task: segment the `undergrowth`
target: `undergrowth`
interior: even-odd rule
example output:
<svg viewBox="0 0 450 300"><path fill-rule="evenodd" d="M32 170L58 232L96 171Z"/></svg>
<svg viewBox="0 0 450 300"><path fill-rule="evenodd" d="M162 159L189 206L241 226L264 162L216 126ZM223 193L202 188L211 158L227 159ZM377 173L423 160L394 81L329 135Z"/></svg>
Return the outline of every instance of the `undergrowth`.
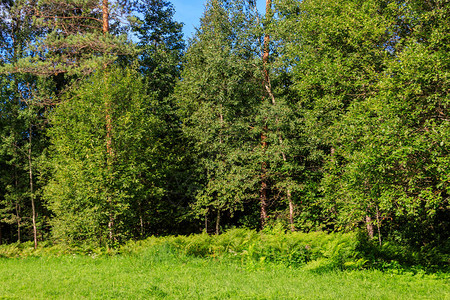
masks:
<svg viewBox="0 0 450 300"><path fill-rule="evenodd" d="M82 255L94 257L112 255L141 255L150 251L160 251L169 252L178 257L196 257L237 261L249 267L254 267L270 264L281 264L289 267L300 268L316 272L340 269L341 270L374 268L395 273L405 273L410 272L414 274L424 272L449 272L445 265L445 258L436 254L433 262L436 263L436 257L440 258L442 263L438 266L432 263L428 265L420 264L419 254L409 252L397 245L386 243L380 248L362 239L356 233L335 233L313 232L309 233L293 232L285 232L281 226L276 226L268 230L261 232L240 228L232 229L220 235L197 234L188 236L151 237L141 241L132 241L115 248L94 248L87 245L81 245L73 246L62 244L41 243L38 248L34 249L32 243L20 243L0 246L0 257L31 257L77 255Z"/></svg>

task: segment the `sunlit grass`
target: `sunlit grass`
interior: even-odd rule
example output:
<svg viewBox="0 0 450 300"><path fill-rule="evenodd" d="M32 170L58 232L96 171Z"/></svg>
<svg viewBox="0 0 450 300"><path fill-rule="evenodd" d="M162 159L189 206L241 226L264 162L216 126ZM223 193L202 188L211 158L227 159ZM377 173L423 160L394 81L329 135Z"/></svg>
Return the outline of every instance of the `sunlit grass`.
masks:
<svg viewBox="0 0 450 300"><path fill-rule="evenodd" d="M282 265L270 264L251 264L225 259L218 260L175 255L164 247L150 249L139 254L93 257L80 255L72 256L13 259L0 259L0 299L7 299L234 299L450 299L450 288L448 279L434 275L392 274L374 270L313 272L300 268L290 268Z"/></svg>

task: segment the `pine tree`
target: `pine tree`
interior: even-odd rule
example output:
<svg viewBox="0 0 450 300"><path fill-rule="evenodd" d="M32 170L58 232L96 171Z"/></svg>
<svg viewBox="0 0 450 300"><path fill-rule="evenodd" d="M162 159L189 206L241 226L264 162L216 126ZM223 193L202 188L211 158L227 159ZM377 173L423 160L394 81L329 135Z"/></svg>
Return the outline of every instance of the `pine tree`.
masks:
<svg viewBox="0 0 450 300"><path fill-rule="evenodd" d="M137 63L139 70L144 77L148 94L155 98L157 102L153 105L152 114L156 115L163 123L160 134L160 140L164 149L164 155L158 160L158 168L163 175L166 188L166 192L162 199L154 199L150 201L143 201L140 207L142 224L141 236L145 236L149 234L163 234L177 232L188 233L191 227L192 222L185 216L192 198L191 187L192 173L191 168L192 160L188 152L185 139L182 134L181 123L177 114L178 104L173 95L175 85L180 80L183 54L185 47L182 31L182 24L174 20L175 8L167 1L146 0L140 2L137 6L137 21L132 28L136 37L139 54Z"/></svg>
<svg viewBox="0 0 450 300"><path fill-rule="evenodd" d="M137 8L137 12L142 15L135 24L132 29L136 33L138 41L138 47L140 50L139 58L140 70L147 78L147 83L149 90L154 93L157 92L161 101L169 96L173 91L175 84L180 76L182 55L185 47L182 31L182 24L173 20L175 11L172 5L168 1L150 0L144 0Z"/></svg>
<svg viewBox="0 0 450 300"><path fill-rule="evenodd" d="M32 1L23 1L22 7L34 21L33 24L42 34L36 39L26 45L34 55L24 57L13 64L5 66L2 72L15 73L28 73L43 76L48 76L60 74L76 75L87 74L112 63L116 60L118 55L127 55L133 53L133 48L124 35L120 35L120 24L117 20L119 13L116 6L111 6L108 1L101 2L94 0L73 0L67 1L43 0L36 3Z"/></svg>

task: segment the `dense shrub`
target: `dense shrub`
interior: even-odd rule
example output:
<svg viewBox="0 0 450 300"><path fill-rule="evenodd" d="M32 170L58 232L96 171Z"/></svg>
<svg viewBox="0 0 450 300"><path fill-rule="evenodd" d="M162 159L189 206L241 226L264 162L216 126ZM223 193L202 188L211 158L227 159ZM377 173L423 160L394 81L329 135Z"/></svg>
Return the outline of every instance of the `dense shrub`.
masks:
<svg viewBox="0 0 450 300"><path fill-rule="evenodd" d="M406 270L418 268L427 270L432 272L439 271L449 272L450 268L450 241L448 241L439 247L431 245L426 245L417 248L406 244L392 241L385 241L381 246L376 242L368 240L365 235L361 235L358 239L358 250L368 262L367 266L373 268L385 270L387 269L402 270Z"/></svg>
<svg viewBox="0 0 450 300"><path fill-rule="evenodd" d="M131 241L115 249L109 248L97 248L84 245L75 247L62 244L49 244L41 243L38 249L34 249L32 243L13 244L0 246L0 257L55 256L74 254L95 256L108 255L141 255L154 259L169 256L179 259L186 257L197 257L213 259L236 260L248 266L262 266L266 264L281 264L292 267L301 267L314 271L323 271L335 269L347 269L374 268L399 272L415 269L444 270L449 261L449 256L443 255L441 249L430 249L424 248L420 251L413 251L397 244L385 242L381 247L356 234L350 233L336 233L314 232L309 233L293 232L286 232L280 227L276 227L260 232L240 228L232 229L220 235L209 235L205 233L187 236L152 237L138 241Z"/></svg>
<svg viewBox="0 0 450 300"><path fill-rule="evenodd" d="M308 269L361 268L366 262L357 250L358 241L355 235L338 233L329 234L322 232L307 233L291 232L286 233L279 227L274 229L258 233L252 230L244 229L232 229L223 234L211 236L205 233L196 235L158 238L153 237L143 241L129 243L120 248L119 252L138 253L145 249L158 245L163 245L170 248L178 254L198 257L236 259L250 265L270 263L279 263L295 267L307 265Z"/></svg>

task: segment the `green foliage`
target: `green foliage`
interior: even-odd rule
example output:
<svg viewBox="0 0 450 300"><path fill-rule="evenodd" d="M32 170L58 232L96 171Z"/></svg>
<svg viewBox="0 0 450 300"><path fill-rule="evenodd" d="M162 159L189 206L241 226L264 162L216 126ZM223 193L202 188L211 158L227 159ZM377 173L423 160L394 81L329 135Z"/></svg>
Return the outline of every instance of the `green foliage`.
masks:
<svg viewBox="0 0 450 300"><path fill-rule="evenodd" d="M99 247L97 243L87 244L68 245L64 243L42 242L36 250L31 242L11 244L0 246L0 257L13 258L39 257L43 258L48 257L71 255L81 255L93 257L116 256L125 256L146 257L146 260L161 261L161 255L173 256L174 260L188 260L194 257L211 259L226 262L238 262L250 270L255 270L267 267L275 267L281 265L320 273L336 270L349 270L376 269L397 274L443 274L448 271L448 257L445 253L445 245L441 248L424 248L419 251L400 243L386 242L380 247L363 235L337 233L333 234L327 234L323 232L305 233L299 233L285 232L280 226L259 233L255 231L246 229L231 229L220 235L213 235L201 234L185 236L150 237L144 240L135 241L131 240L117 248Z"/></svg>
<svg viewBox="0 0 450 300"><path fill-rule="evenodd" d="M342 146L354 146L353 141L343 141L341 136L352 137L341 132L355 127L338 126L349 107L354 103L355 107L360 107L360 103L376 91L374 84L378 79L384 67L384 59L390 54L383 46L392 37L386 34L386 28L390 22L389 15L379 13L381 4L376 1L344 1L339 3L330 1L279 1L277 6L280 16L277 32L282 42L282 64L288 69L291 82L290 88L297 100L296 105L307 138L302 141L304 149L302 154L306 156L306 169L313 174L309 178L305 176L305 198L303 202L304 210L303 216L311 219L312 224L319 222L327 226L333 226L339 208L335 202L346 196L352 200L355 194L346 189L347 194L335 192L334 185L341 186L344 181L337 173L336 182L332 182L333 170L323 169L323 163L333 166L339 162L336 153ZM326 179L321 186L315 183L325 174ZM326 199L320 198L321 190L325 190ZM361 211L349 208L344 211L349 213ZM315 174L310 171L321 170ZM354 218L360 219L361 215Z"/></svg>
<svg viewBox="0 0 450 300"><path fill-rule="evenodd" d="M0 222L0 229L6 229L4 235L0 235L0 239L7 242L24 241L33 238L33 216L37 224L41 226L45 224L44 218L36 218L37 215L45 214L45 209L42 208L38 191L41 185L36 176L41 154L47 145L45 137L44 99L51 96L52 91L45 90L49 81L25 74L19 74L1 73L0 78ZM0 25L1 29L0 40L0 68L15 63L27 54L26 44L35 39L38 34L32 25L29 16L29 12L23 5L25 1L0 2Z"/></svg>
<svg viewBox="0 0 450 300"><path fill-rule="evenodd" d="M137 11L141 16L131 29L137 34L138 43L140 71L144 74L149 91L158 93L158 99L163 103L168 100L167 97L173 93L174 86L180 77L182 54L185 47L182 31L182 24L173 19L175 11L173 5L166 1L154 0L141 1L137 6ZM170 111L166 111L165 114L174 114ZM168 108L173 110L173 107Z"/></svg>
<svg viewBox="0 0 450 300"><path fill-rule="evenodd" d="M50 76L58 74L65 74L72 75L87 74L111 64L116 60L118 55L131 55L136 54L134 45L128 41L119 21L123 11L116 5L106 2L109 8L109 32L103 32L103 21L102 6L104 2L92 0L81 1L77 0L62 1L48 0L38 1L17 1L16 6L21 9L21 13L31 24L30 28L34 31L35 36L22 45L25 51L23 56L15 61L0 68L0 73L28 73L43 76Z"/></svg>
<svg viewBox="0 0 450 300"><path fill-rule="evenodd" d="M449 242L440 244L439 246L428 245L418 249L413 245L402 242L388 241L384 242L381 246L372 241L368 240L366 236L360 236L358 248L363 257L368 261L367 266L373 268L384 270L395 270L395 272L439 272L441 271L448 272L450 265L450 256L448 253Z"/></svg>
<svg viewBox="0 0 450 300"><path fill-rule="evenodd" d="M258 165L252 158L252 150L257 148L259 132L255 125L255 111L260 101L261 91L259 75L255 75L254 56L257 51L250 27L257 21L246 1L209 1L199 30L189 46L185 56L184 69L182 73L183 80L178 83L174 96L180 105L180 116L183 123L183 131L191 143L192 154L195 158L198 183L196 202L193 206L196 216L205 216L210 209L215 215L226 211L232 215L257 194L255 186L258 181Z"/></svg>
<svg viewBox="0 0 450 300"><path fill-rule="evenodd" d="M140 76L134 72L117 69L98 73L74 86L63 102L53 111L50 117L53 127L48 131L52 145L48 166L51 178L43 194L54 215L52 227L55 238L70 243L106 243L107 232L114 231L114 239L122 239L133 235L133 230L139 231L140 218L144 218L150 202L161 197L164 191L160 183L162 173L157 169L160 152L159 132L161 123L152 113L152 98L147 95ZM109 138L112 152L107 151ZM110 121L110 132L107 127ZM110 222L114 223L112 230Z"/></svg>
<svg viewBox="0 0 450 300"><path fill-rule="evenodd" d="M448 29L448 8L439 1L428 5L423 2L347 1L339 2L312 0L308 1L280 1L277 6L280 16L278 24L284 63L290 71L291 89L299 100L298 104L309 138L310 156L323 157L322 182L312 194L317 198L309 199L304 217L313 218L317 207L322 207L319 219L324 226L336 229L354 229L364 224L377 235L381 244L384 238L411 245L417 248L441 245L448 239L448 208L447 167L448 107L448 54L448 37L442 33Z"/></svg>
<svg viewBox="0 0 450 300"><path fill-rule="evenodd" d="M151 237L141 241L130 241L114 251L107 248L95 248L95 244L88 245L70 246L64 244L42 245L37 250L33 249L31 244L14 244L0 247L0 256L15 257L64 255L69 253L78 254L99 255L119 253L125 255L142 255L150 251L164 251L187 257L195 257L212 258L225 260L229 259L240 261L249 267L262 266L266 264L280 264L292 267L305 267L310 270L321 268L326 264L327 270L334 269L355 269L362 268L365 262L358 250L358 241L354 235L348 234L327 234L322 232L310 233L288 233L276 228L262 233L245 229L232 229L221 235L200 234L187 236Z"/></svg>
<svg viewBox="0 0 450 300"><path fill-rule="evenodd" d="M183 136L181 128L182 124L177 113L179 107L178 102L173 96L175 85L180 79L185 43L182 32L182 24L174 19L175 9L169 1L152 0L136 1L136 21L131 28L134 33L139 54L135 63L143 77L147 93L152 95L154 102L152 106L152 113L160 119L162 123L159 135L161 144L165 151L159 158L159 167L164 179L164 185L167 192L159 201L152 203L151 208L146 208L145 229L141 234L142 238L151 234L172 234L179 233L186 234L193 231L192 221L187 215L188 208L193 196L193 183L192 177L194 172L192 168L194 157L191 157L185 136ZM120 63L129 64L130 60L125 60Z"/></svg>
<svg viewBox="0 0 450 300"><path fill-rule="evenodd" d="M362 268L366 262L358 251L358 241L353 234L327 234L322 232L310 233L286 233L282 230L276 228L262 233L246 229L232 229L220 235L209 235L205 233L196 235L160 238L159 241L154 238L139 242L126 245L118 251L139 253L147 248L157 245L163 245L171 247L175 252L183 255L237 260L251 266L263 265L267 263L274 264L283 264L287 266L300 267L308 264L308 269L316 269L312 265L314 261L326 262L327 269L343 269Z"/></svg>
<svg viewBox="0 0 450 300"><path fill-rule="evenodd" d="M0 243L30 239L35 222L44 240L51 230L54 240L65 247L103 253L95 247L113 246L125 252L151 244L187 258L191 256L238 259L255 270L269 263L303 267L317 271L368 266L400 271L413 265L432 267L448 264L450 203L449 49L450 9L446 1L274 0L275 9L264 18L255 11L255 0L209 0L197 31L185 54L180 23L173 20L174 8L168 1L110 1L109 30L103 29L102 2L89 0L0 1L0 3ZM169 234L200 232L204 228L202 236L155 238L118 248L127 239ZM236 228L221 236L209 236L213 221L217 232L241 225L251 228L267 226L261 233ZM5 247L5 256L28 255L28 244ZM269 216L258 222L260 208L269 210ZM125 31L134 33L136 45L126 38ZM284 234L289 219L290 229L305 231ZM117 16L132 16L124 25ZM353 236L363 230L369 239ZM136 71L122 70L130 65L136 66ZM326 234L317 232L354 232ZM41 206L42 196L48 206Z"/></svg>

